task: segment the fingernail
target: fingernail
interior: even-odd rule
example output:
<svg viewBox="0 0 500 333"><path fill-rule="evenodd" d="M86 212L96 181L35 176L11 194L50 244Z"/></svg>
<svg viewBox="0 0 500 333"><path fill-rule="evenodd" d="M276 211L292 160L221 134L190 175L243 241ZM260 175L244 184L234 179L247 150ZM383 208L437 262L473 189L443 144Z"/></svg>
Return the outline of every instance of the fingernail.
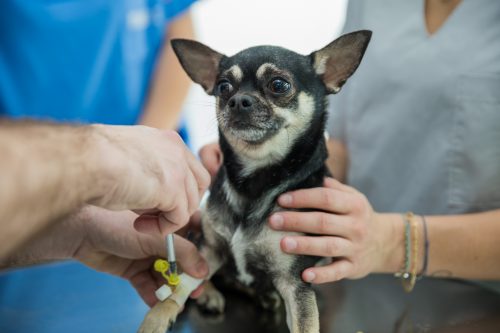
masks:
<svg viewBox="0 0 500 333"><path fill-rule="evenodd" d="M315 273L311 271L306 271L305 273L304 271L303 278L305 282L312 282L316 277Z"/></svg>
<svg viewBox="0 0 500 333"><path fill-rule="evenodd" d="M284 194L279 197L278 202L282 205L290 205L292 202L292 196L288 194Z"/></svg>
<svg viewBox="0 0 500 333"><path fill-rule="evenodd" d="M208 274L208 266L204 259L200 259L196 265L196 270L200 275L205 276Z"/></svg>
<svg viewBox="0 0 500 333"><path fill-rule="evenodd" d="M285 238L284 240L284 244L285 250L290 251L291 251L297 248L297 241L295 239L291 238Z"/></svg>
<svg viewBox="0 0 500 333"><path fill-rule="evenodd" d="M270 222L273 228L274 227L276 229L280 229L282 228L284 223L284 219L282 215L278 214L273 214L270 218Z"/></svg>

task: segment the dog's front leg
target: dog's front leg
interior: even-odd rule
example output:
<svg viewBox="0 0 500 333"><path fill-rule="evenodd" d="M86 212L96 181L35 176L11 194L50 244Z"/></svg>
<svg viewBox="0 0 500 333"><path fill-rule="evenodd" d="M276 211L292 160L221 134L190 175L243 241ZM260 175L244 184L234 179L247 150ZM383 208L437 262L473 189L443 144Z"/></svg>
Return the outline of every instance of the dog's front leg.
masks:
<svg viewBox="0 0 500 333"><path fill-rule="evenodd" d="M175 322L177 316L183 307L189 296L196 288L202 284L204 280L200 279L196 279L184 273L180 275L180 283L175 289L170 297L163 301L159 302L150 309L139 329L138 333L165 333ZM222 266L223 262L222 258L220 258L210 246L203 246L200 250L201 253L207 261L209 268L209 273L207 280Z"/></svg>
<svg viewBox="0 0 500 333"><path fill-rule="evenodd" d="M301 281L290 281L290 279L283 278L275 281L275 286L283 299L285 304L286 312L287 324L291 333L319 333L319 314L316 299L316 295L310 286Z"/></svg>
<svg viewBox="0 0 500 333"><path fill-rule="evenodd" d="M197 303L203 311L210 314L214 314L218 315L224 312L225 303L225 299L221 292L215 287L211 281L205 281L203 290L203 294L197 299Z"/></svg>

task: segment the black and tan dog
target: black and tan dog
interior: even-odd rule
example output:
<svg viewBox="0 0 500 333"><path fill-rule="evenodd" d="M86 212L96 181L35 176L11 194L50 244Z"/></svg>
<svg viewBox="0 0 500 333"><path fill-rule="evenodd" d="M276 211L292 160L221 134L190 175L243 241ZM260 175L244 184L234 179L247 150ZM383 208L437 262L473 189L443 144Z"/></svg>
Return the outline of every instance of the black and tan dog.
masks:
<svg viewBox="0 0 500 333"><path fill-rule="evenodd" d="M358 67L371 37L371 31L359 31L344 35L320 50L306 56L279 47L260 46L247 49L231 57L221 54L198 42L187 40L173 40L173 47L183 67L193 81L201 85L207 93L216 97L220 144L225 159L212 185L209 198L202 214L204 240L200 250L208 262L211 276L224 265L233 267L235 279L271 299L279 294L284 301L289 329L294 333L319 333L319 318L315 295L310 285L301 280L301 271L316 264L319 258L285 254L280 249L280 239L287 233L271 230L267 222L270 214L281 209L275 202L281 193L297 189L322 186L325 176L329 174L325 163L327 152L324 135L327 95L339 92L342 86ZM181 284L170 298L157 304L146 317L140 329L143 333L164 332L174 320L189 294L202 282L183 274ZM212 286L208 286L200 302L213 311L223 311L225 298Z"/></svg>

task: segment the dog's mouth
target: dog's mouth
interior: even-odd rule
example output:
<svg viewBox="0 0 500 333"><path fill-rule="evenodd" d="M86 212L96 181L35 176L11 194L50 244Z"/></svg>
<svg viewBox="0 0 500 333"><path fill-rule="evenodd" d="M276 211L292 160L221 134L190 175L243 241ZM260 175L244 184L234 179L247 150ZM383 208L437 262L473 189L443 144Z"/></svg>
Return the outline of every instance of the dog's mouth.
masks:
<svg viewBox="0 0 500 333"><path fill-rule="evenodd" d="M235 119L231 119L225 123L222 127L224 133L228 134L237 140L241 140L248 144L253 145L257 145L261 144L276 133L279 129L279 125L272 122L255 123L247 120Z"/></svg>
<svg viewBox="0 0 500 333"><path fill-rule="evenodd" d="M249 144L256 145L260 144L266 140L268 136L268 130L261 128L257 126L247 125L243 126L241 124L237 125L228 127L228 131L232 136L236 138L244 141Z"/></svg>

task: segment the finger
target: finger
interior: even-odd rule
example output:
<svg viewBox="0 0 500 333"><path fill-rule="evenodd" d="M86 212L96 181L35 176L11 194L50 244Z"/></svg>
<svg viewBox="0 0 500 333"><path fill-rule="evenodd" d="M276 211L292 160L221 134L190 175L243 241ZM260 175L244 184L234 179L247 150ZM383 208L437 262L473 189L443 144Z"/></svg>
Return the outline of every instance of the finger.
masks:
<svg viewBox="0 0 500 333"><path fill-rule="evenodd" d="M278 198L278 202L282 207L291 208L309 208L322 210L340 214L346 214L350 212L352 206L350 201L351 193L334 189L319 187L317 188L313 188L294 191L283 194Z"/></svg>
<svg viewBox="0 0 500 333"><path fill-rule="evenodd" d="M287 236L282 239L280 243L281 248L284 252L292 254L297 254L318 256L327 257L342 257L350 254L351 242L343 238L339 237L325 236L326 237L312 236L297 236L293 237Z"/></svg>
<svg viewBox="0 0 500 333"><path fill-rule="evenodd" d="M190 295L191 298L195 299L199 297L203 294L204 290L204 284L202 284L196 288Z"/></svg>
<svg viewBox="0 0 500 333"><path fill-rule="evenodd" d="M201 255L197 249L194 244L183 238L175 234L174 238L174 242L177 260L183 271L192 276L196 278L205 278L208 273L208 266L205 260Z"/></svg>
<svg viewBox="0 0 500 333"><path fill-rule="evenodd" d="M150 268L153 264L154 260L152 257L148 259L140 260L132 262L125 272L121 276L129 281L148 306L153 306L157 301L155 296L155 292L158 287L158 284L155 276L151 272Z"/></svg>
<svg viewBox="0 0 500 333"><path fill-rule="evenodd" d="M287 211L272 214L269 219L271 227L276 230L292 231L322 235L333 235L347 238L350 234L350 229L351 223L342 215L337 215L320 212L303 212Z"/></svg>
<svg viewBox="0 0 500 333"><path fill-rule="evenodd" d="M194 244L182 237L174 233L174 244L176 259L183 271L192 276L198 278L204 278L208 273L208 266L205 260L201 255ZM141 249L145 251L144 256L161 257L163 258L167 256L166 249L166 243L165 238L160 236L159 233L154 233L156 234L140 236L139 239L141 242Z"/></svg>
<svg viewBox="0 0 500 333"><path fill-rule="evenodd" d="M161 211L157 209L143 209L139 210L134 210L132 211L139 215L151 215L158 216Z"/></svg>
<svg viewBox="0 0 500 333"><path fill-rule="evenodd" d="M180 229L181 226L179 224L171 222L172 221L163 215L166 213L161 213L157 216L149 215L150 214L138 216L134 222L134 228L139 232L155 236L158 235L166 236L168 234L173 233Z"/></svg>
<svg viewBox="0 0 500 333"><path fill-rule="evenodd" d="M353 274L354 267L352 263L346 259L342 259L325 266L316 267L308 268L302 272L302 278L305 282L317 284L332 282L338 281L342 279L347 278Z"/></svg>
<svg viewBox="0 0 500 333"><path fill-rule="evenodd" d="M197 210L191 217L188 225L190 229L197 231L200 231L201 229L201 211L199 210Z"/></svg>
<svg viewBox="0 0 500 333"><path fill-rule="evenodd" d="M135 221L134 222L134 226L135 230L139 231L139 232L151 235L157 235L161 234L160 228L159 225L159 218L158 216L146 215L142 215L138 217L137 217Z"/></svg>
<svg viewBox="0 0 500 333"><path fill-rule="evenodd" d="M186 153L188 165L191 171L195 178L198 190L199 197L201 198L204 193L207 189L210 184L211 178L209 173L204 167L201 162L197 160L195 156L186 148Z"/></svg>
<svg viewBox="0 0 500 333"><path fill-rule="evenodd" d="M146 271L142 271L135 275L129 278L129 280L132 285L137 291L140 296L144 301L147 305L151 307L155 305L158 301L155 295L155 291L157 290L157 285L150 271Z"/></svg>
<svg viewBox="0 0 500 333"><path fill-rule="evenodd" d="M199 155L203 165L207 169L211 176L211 177L215 177L222 163L223 158L222 157L222 153L218 144L213 142L212 144L208 144L201 148L199 152Z"/></svg>
<svg viewBox="0 0 500 333"><path fill-rule="evenodd" d="M170 212L166 212L160 215L158 220L159 224L160 234L164 236L168 234L173 233L180 229L185 223L184 221L188 221L188 215L185 209L178 208Z"/></svg>
<svg viewBox="0 0 500 333"><path fill-rule="evenodd" d="M188 198L187 189L184 188L180 190L174 200L173 209L166 211L162 212L159 216L159 225L162 235L165 236L169 233L175 232L188 223L190 216L188 205Z"/></svg>
<svg viewBox="0 0 500 333"><path fill-rule="evenodd" d="M185 186L188 208L188 212L190 216L199 208L200 198L201 198L196 180L192 172L188 169L185 181Z"/></svg>
<svg viewBox="0 0 500 333"><path fill-rule="evenodd" d="M187 235L191 232L197 232L201 230L201 212L197 209L192 216L190 218L189 222L175 233L179 235L186 238L186 234Z"/></svg>
<svg viewBox="0 0 500 333"><path fill-rule="evenodd" d="M325 177L323 185L326 187L352 193L356 192L357 191L353 188L349 186L344 184L337 180L331 177Z"/></svg>

